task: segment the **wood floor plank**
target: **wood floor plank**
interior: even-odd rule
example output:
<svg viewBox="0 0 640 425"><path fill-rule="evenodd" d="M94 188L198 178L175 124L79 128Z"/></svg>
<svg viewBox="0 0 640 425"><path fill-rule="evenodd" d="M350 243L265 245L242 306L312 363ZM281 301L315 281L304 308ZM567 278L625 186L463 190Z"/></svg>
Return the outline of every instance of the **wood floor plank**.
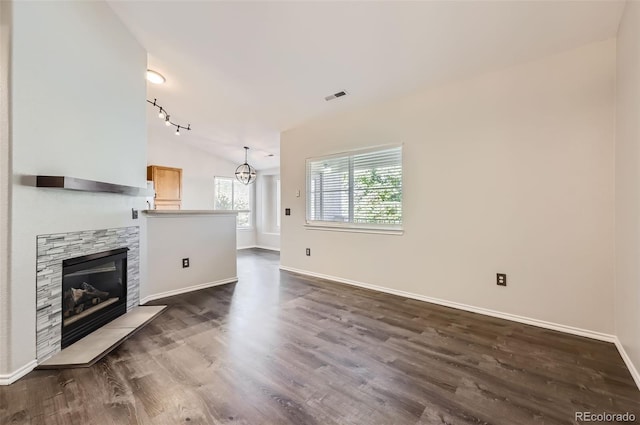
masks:
<svg viewBox="0 0 640 425"><path fill-rule="evenodd" d="M90 369L35 371L10 386L0 388L0 424L123 425L229 424L380 425L446 424L461 425L574 424L574 411L640 414L640 394L614 345L566 334L278 270L279 254L262 250L242 250L239 256L239 282L156 301L170 306L167 311Z"/></svg>

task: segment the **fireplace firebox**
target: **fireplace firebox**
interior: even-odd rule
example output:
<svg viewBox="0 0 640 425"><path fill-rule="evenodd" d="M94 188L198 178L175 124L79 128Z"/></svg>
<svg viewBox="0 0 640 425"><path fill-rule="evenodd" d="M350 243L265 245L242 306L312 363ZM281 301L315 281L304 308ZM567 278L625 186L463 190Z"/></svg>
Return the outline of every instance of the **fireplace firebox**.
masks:
<svg viewBox="0 0 640 425"><path fill-rule="evenodd" d="M121 248L99 253L63 260L62 287L62 333L61 346L64 348L125 313L127 308L127 254L128 248Z"/></svg>

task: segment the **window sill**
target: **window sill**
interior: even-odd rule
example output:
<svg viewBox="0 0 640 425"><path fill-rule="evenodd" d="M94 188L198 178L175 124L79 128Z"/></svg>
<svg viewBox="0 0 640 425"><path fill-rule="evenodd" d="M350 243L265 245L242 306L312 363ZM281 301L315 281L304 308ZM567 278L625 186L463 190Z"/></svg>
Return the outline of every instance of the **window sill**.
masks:
<svg viewBox="0 0 640 425"><path fill-rule="evenodd" d="M250 227L237 227L236 229L239 231L254 231L254 227L252 226Z"/></svg>
<svg viewBox="0 0 640 425"><path fill-rule="evenodd" d="M362 233L374 234L395 235L403 235L405 230L401 229L377 228L360 227L344 226L328 225L310 224L305 224L304 226L306 230L332 231L339 232Z"/></svg>

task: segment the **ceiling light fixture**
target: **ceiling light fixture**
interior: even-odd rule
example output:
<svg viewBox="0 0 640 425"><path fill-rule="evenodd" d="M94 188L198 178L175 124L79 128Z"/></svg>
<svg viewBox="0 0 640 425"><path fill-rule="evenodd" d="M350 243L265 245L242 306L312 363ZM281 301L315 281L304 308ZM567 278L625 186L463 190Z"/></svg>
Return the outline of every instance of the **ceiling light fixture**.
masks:
<svg viewBox="0 0 640 425"><path fill-rule="evenodd" d="M248 164L248 152L249 148L245 146L245 161L243 165L238 166L235 172L235 175L238 180L245 185L249 185L255 181L257 177L255 168Z"/></svg>
<svg viewBox="0 0 640 425"><path fill-rule="evenodd" d="M147 72L146 77L148 81L154 84L163 84L166 80L164 76L157 72L149 69L147 69Z"/></svg>
<svg viewBox="0 0 640 425"><path fill-rule="evenodd" d="M191 130L190 125L185 126L177 124L171 121L168 111L162 107L157 103L157 98L152 101L148 100L146 101L153 106L158 108L159 112L158 116L160 119L164 119L165 124L167 127L172 126L176 127L175 135L180 135L179 131L182 127L182 129Z"/></svg>

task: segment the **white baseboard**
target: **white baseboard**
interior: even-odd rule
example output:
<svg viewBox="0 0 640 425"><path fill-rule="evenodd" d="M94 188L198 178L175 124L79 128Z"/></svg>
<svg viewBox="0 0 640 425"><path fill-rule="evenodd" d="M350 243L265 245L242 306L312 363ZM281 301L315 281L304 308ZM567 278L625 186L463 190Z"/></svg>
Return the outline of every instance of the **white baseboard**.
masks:
<svg viewBox="0 0 640 425"><path fill-rule="evenodd" d="M618 337L616 335L614 343L627 367L638 388L640 389L640 374L631 360Z"/></svg>
<svg viewBox="0 0 640 425"><path fill-rule="evenodd" d="M280 248L266 246L258 245L252 245L254 246L250 246L238 247L237 250L250 249L255 248L274 251L280 252Z"/></svg>
<svg viewBox="0 0 640 425"><path fill-rule="evenodd" d="M33 360L12 373L8 374L0 374L0 385L10 385L30 372L37 366L37 361Z"/></svg>
<svg viewBox="0 0 640 425"><path fill-rule="evenodd" d="M631 360L617 336L555 323L497 311L439 299L426 296L379 286L323 274L293 268L281 265L279 269L300 274L319 278L391 294L467 311L530 325L611 343L615 345L639 390L640 388L640 374Z"/></svg>
<svg viewBox="0 0 640 425"><path fill-rule="evenodd" d="M145 297L140 300L140 305L146 304L148 302L159 299L177 295L198 290L230 283L239 281L237 276L231 278L205 283L183 288L173 290L160 293L149 295Z"/></svg>
<svg viewBox="0 0 640 425"><path fill-rule="evenodd" d="M293 268L281 265L279 269L283 270L351 285L408 298L427 302L493 317L499 318L571 334L603 341L614 343L617 338L613 335L603 333L599 332L541 320L488 309L426 296L422 295L389 288L317 273Z"/></svg>
<svg viewBox="0 0 640 425"><path fill-rule="evenodd" d="M280 248L273 247L260 245L256 245L255 248L267 250L280 252Z"/></svg>

